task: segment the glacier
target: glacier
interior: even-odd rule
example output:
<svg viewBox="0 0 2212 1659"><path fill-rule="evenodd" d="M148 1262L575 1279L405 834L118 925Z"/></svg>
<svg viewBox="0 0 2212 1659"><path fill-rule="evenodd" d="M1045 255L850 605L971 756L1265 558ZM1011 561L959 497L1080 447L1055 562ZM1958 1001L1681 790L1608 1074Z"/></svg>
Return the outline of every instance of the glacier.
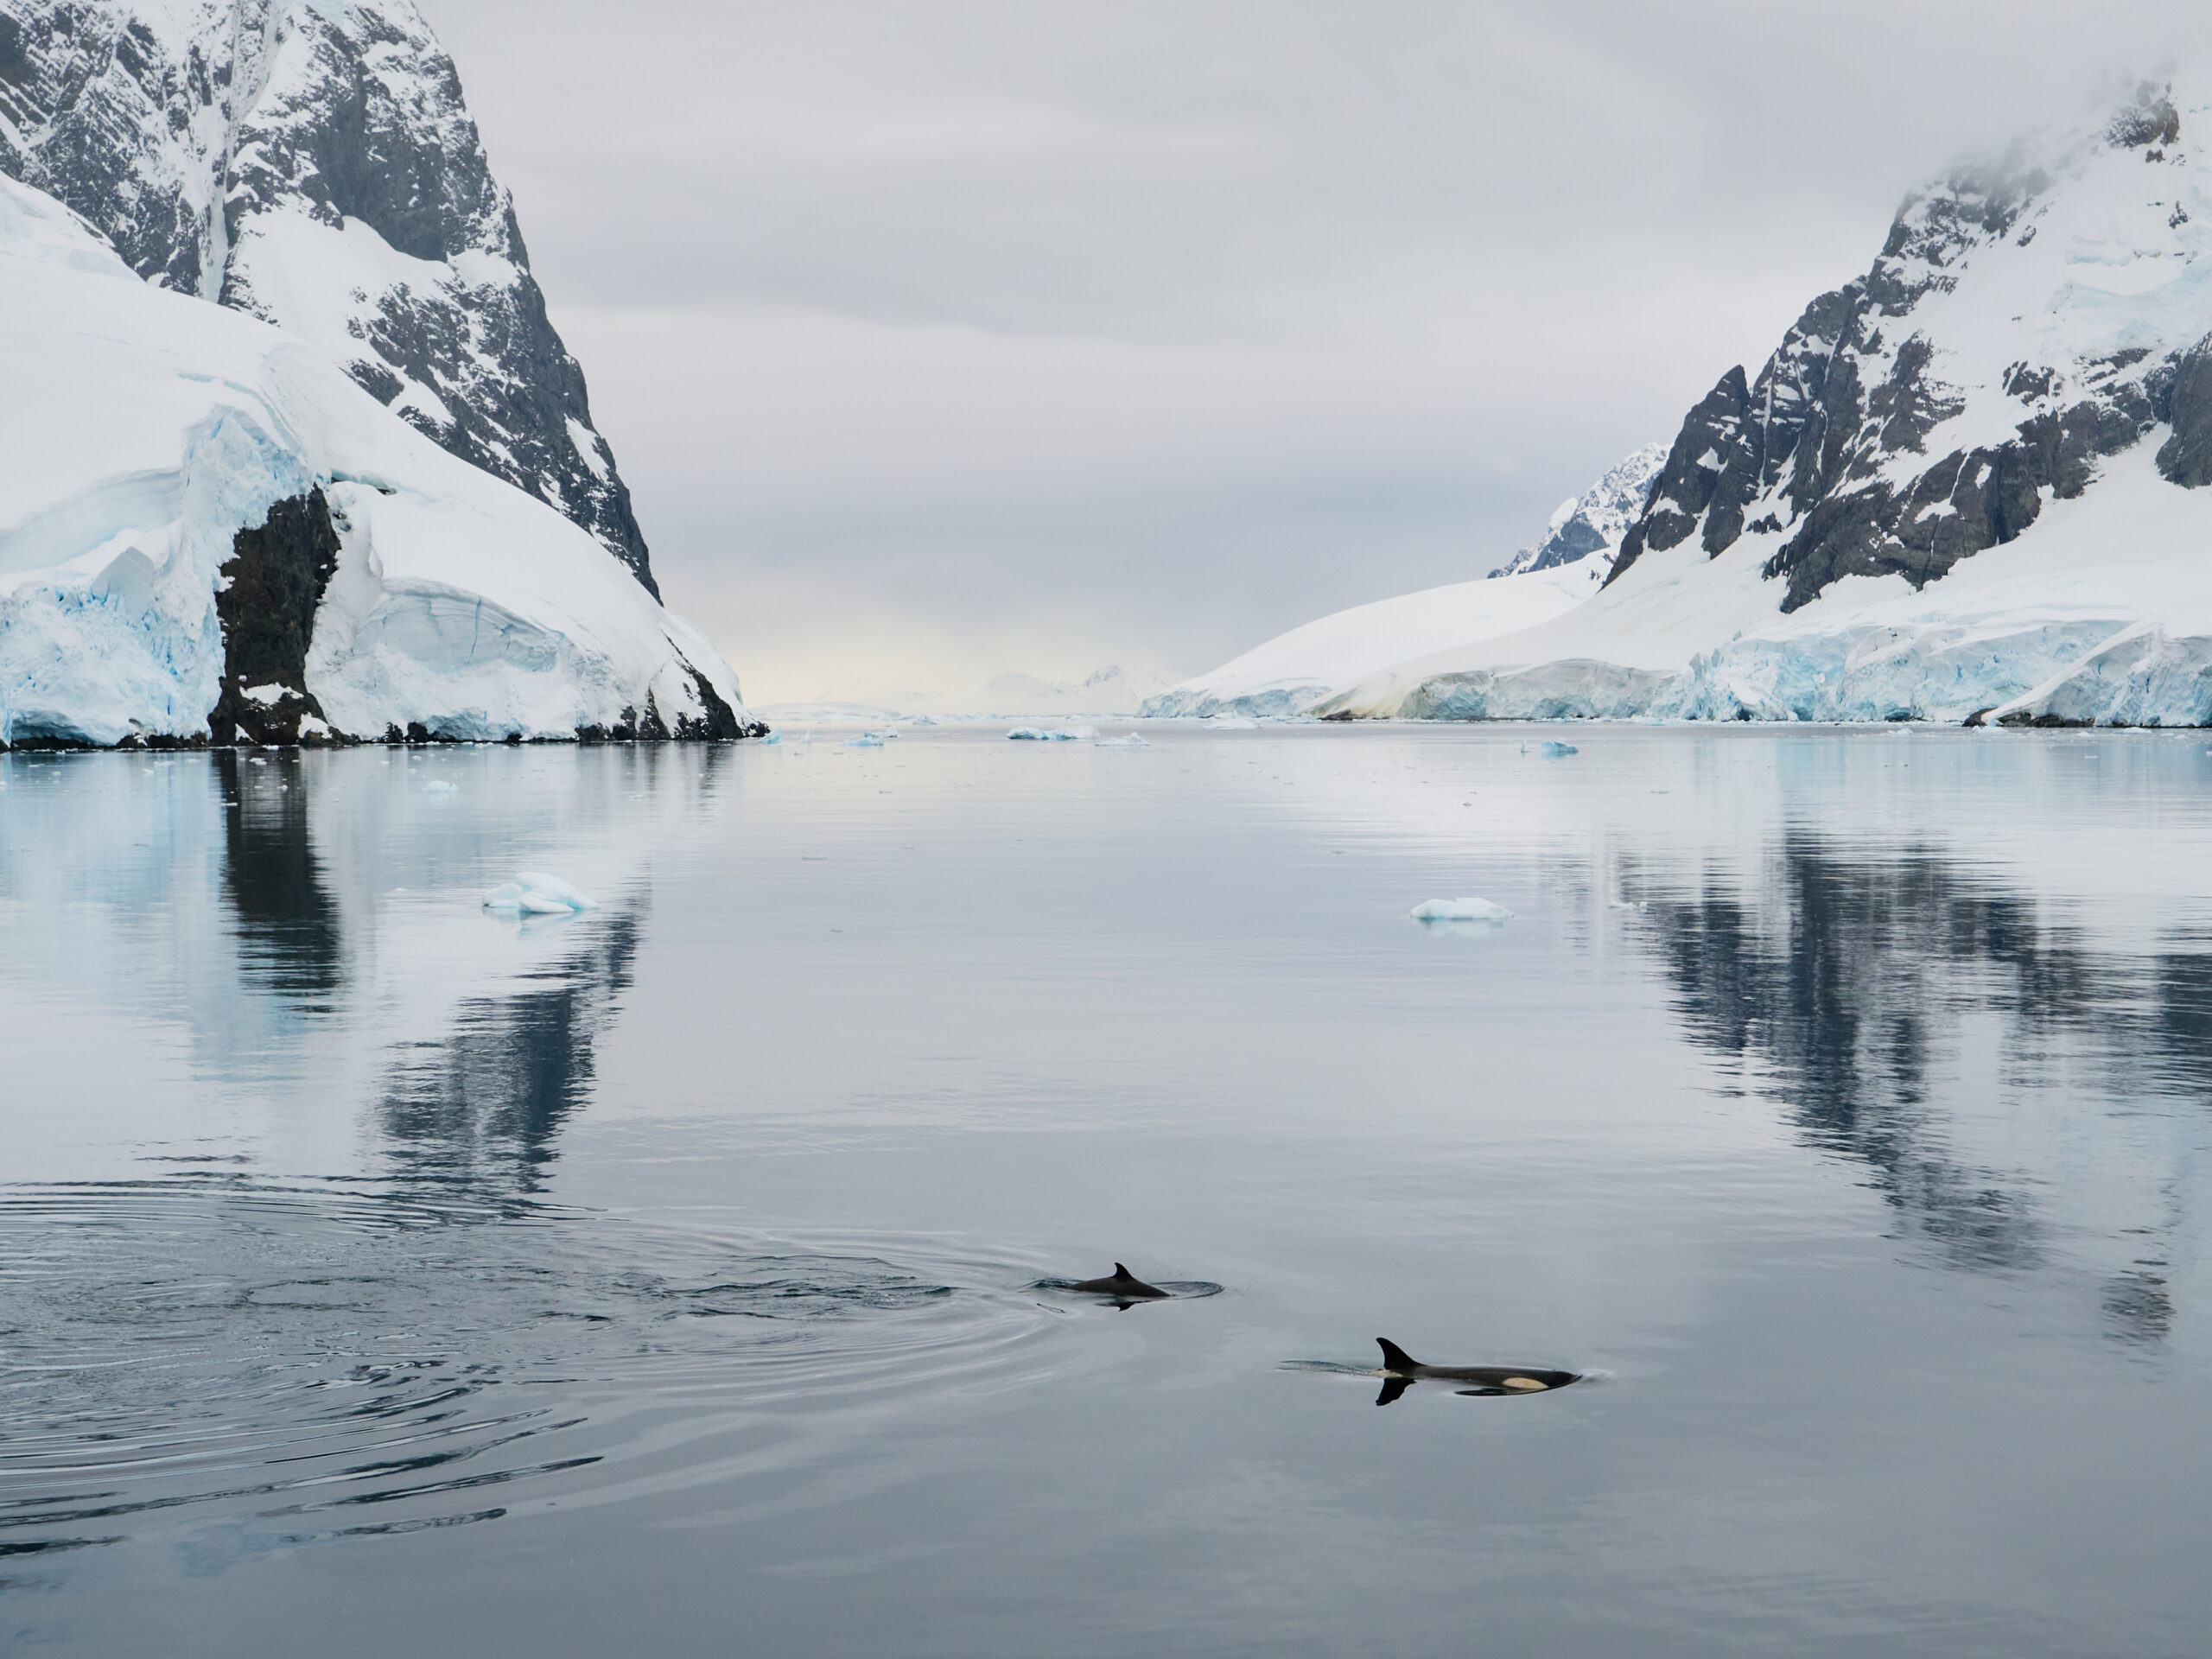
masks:
<svg viewBox="0 0 2212 1659"><path fill-rule="evenodd" d="M1442 644L1443 607L1422 594L1324 617L1156 700L1147 712L1197 712L1209 696L1268 696L1273 710L1340 718L1728 720L2196 726L2212 723L2212 153L2193 142L2212 126L2212 86L2148 82L2107 122L2024 139L1997 160L1957 166L1908 198L1866 274L1812 302L1755 378L1732 368L1689 412L1617 550L1556 568L1603 575L1572 602L1510 628L1484 617ZM1388 663L1376 659L1393 607L1433 616L1432 638ZM1503 588L1543 575L1525 553L1489 587ZM1295 655L1315 668L1265 679L1274 660Z"/></svg>
<svg viewBox="0 0 2212 1659"><path fill-rule="evenodd" d="M40 190L0 177L0 362L7 363L9 397L0 400L0 742L123 743L407 737L475 741L756 734L733 673L705 639L666 611L601 541L550 505L461 460L382 405L311 344L240 311L141 280L91 225Z"/></svg>

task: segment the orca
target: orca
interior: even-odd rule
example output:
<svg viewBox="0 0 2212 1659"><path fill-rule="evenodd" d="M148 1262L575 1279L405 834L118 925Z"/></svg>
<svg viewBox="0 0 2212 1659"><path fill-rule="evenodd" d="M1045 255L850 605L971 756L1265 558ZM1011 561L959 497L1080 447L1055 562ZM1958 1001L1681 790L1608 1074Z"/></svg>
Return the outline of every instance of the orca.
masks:
<svg viewBox="0 0 2212 1659"><path fill-rule="evenodd" d="M1420 1363L1387 1338L1377 1338L1384 1363L1378 1374L1385 1379L1376 1403L1379 1406L1395 1402L1415 1381L1430 1380L1472 1383L1477 1386L1455 1390L1461 1395L1478 1396L1497 1396L1554 1390L1581 1380L1580 1373L1529 1367L1459 1367L1433 1365Z"/></svg>
<svg viewBox="0 0 2212 1659"><path fill-rule="evenodd" d="M1110 1276L1068 1283L1062 1287L1071 1291L1106 1296L1124 1300L1169 1299L1171 1293L1140 1281L1122 1264L1116 1261L1114 1274Z"/></svg>

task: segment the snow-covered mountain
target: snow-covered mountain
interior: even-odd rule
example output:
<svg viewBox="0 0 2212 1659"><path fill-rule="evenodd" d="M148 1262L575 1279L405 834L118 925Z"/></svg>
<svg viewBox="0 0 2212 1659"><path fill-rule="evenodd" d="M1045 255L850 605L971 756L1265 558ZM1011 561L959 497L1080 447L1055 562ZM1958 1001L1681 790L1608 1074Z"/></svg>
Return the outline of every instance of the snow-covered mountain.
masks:
<svg viewBox="0 0 2212 1659"><path fill-rule="evenodd" d="M2110 121L2023 142L1997 161L1958 168L1908 199L1867 274L1810 303L1755 379L1732 368L1689 413L1601 591L1571 610L1520 631L1470 634L1305 703L1322 714L1467 718L1928 719L2185 725L2212 720L2212 88L2148 84Z"/></svg>
<svg viewBox="0 0 2212 1659"><path fill-rule="evenodd" d="M1653 482L1669 456L1667 445L1656 443L1639 448L1608 471L1584 494L1561 503L1548 524L1545 537L1490 574L1496 578L1579 562L1594 554L1617 554L1630 528L1642 518Z"/></svg>
<svg viewBox="0 0 2212 1659"><path fill-rule="evenodd" d="M380 404L308 341L237 310L141 280L89 226L36 189L0 181L0 742L280 741L331 734L499 739L743 735L761 730L741 709L735 678L707 642L671 614L594 536L547 503L455 457Z"/></svg>
<svg viewBox="0 0 2212 1659"><path fill-rule="evenodd" d="M315 346L389 409L453 454L541 499L588 530L658 597L645 545L610 450L593 427L582 373L548 321L508 194L492 175L453 64L410 0L0 0L0 173L38 188L81 213L140 276L274 321Z"/></svg>

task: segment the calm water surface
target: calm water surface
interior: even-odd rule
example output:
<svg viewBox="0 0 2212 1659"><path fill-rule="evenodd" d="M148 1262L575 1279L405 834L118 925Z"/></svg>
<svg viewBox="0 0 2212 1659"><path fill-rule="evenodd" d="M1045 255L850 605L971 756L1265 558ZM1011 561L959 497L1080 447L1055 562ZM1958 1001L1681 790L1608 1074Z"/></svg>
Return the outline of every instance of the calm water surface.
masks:
<svg viewBox="0 0 2212 1659"><path fill-rule="evenodd" d="M918 731L887 745L210 756L0 756L0 1638L27 1650L112 1655L1580 1655L2199 1656L2212 1623L2212 746L2203 734L1573 731L1579 754L1546 759L1527 728L1157 730L1146 751L1006 743L995 729ZM1430 1382L1377 1409L1376 1336L1434 1363L1567 1368L1588 1381L1529 1398L1469 1398ZM600 907L520 926L480 912L480 892L527 868L569 877ZM1143 1277L1224 1288L1121 1310L1039 1285L1122 1262ZM1505 926L1424 931L1411 906L1471 894L1511 907Z"/></svg>

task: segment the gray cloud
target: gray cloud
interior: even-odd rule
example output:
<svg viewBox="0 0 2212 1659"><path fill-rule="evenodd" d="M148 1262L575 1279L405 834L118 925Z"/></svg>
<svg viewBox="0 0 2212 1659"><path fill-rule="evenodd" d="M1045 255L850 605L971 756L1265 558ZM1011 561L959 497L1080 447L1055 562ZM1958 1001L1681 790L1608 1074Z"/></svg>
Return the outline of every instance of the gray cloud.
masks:
<svg viewBox="0 0 2212 1659"><path fill-rule="evenodd" d="M1903 191L1956 155L2079 112L2152 66L2204 60L2212 23L2182 4L1310 4L1302 0L810 3L424 0L457 58L498 169L512 186L556 316L583 359L671 599L714 633L760 696L974 677L1004 668L1065 676L1119 656L1191 671L1326 608L1484 572L1529 537L1553 505L1633 445L1660 435L1729 363L1758 360L1811 293L1866 266Z"/></svg>

